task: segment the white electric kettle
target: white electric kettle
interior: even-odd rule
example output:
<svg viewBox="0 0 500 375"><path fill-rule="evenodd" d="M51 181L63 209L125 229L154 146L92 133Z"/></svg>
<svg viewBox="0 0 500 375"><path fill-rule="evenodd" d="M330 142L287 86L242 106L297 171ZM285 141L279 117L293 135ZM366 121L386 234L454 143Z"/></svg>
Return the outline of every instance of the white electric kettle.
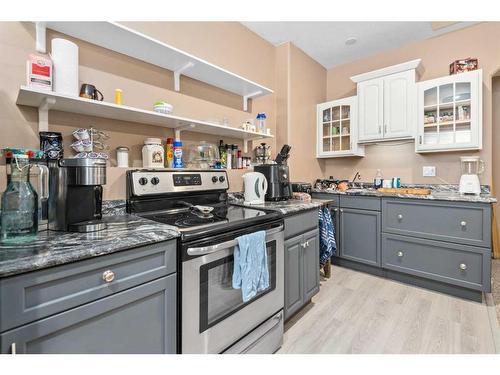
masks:
<svg viewBox="0 0 500 375"><path fill-rule="evenodd" d="M268 183L263 173L257 172L250 172L243 175L244 185L244 204L250 204L248 205L256 204L260 204L264 203L265 194L267 193Z"/></svg>

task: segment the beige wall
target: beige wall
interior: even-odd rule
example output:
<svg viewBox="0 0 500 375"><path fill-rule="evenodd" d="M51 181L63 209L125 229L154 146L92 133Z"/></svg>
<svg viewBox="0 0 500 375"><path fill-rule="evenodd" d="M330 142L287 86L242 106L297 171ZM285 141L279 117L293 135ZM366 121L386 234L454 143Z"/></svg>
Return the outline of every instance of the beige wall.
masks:
<svg viewBox="0 0 500 375"><path fill-rule="evenodd" d="M115 87L123 90L124 104L149 110L156 100L165 100L174 105L174 114L204 120L218 120L227 119L232 127L239 127L246 119L255 118L257 112L265 111L268 117L267 124L275 135L275 96L271 95L252 101L249 112L242 111L242 98L185 77L181 78L181 93L173 91L173 77L172 72L54 32L48 32L49 47L51 38L60 36L74 41L78 44L80 65L79 73L80 83L93 83L103 92L106 101L113 101ZM197 23L163 22L159 23L126 23L128 25L229 70L271 88L275 87L275 48L237 22ZM2 85L0 89L0 148L8 146L38 147L37 109L15 105L19 86L25 83L25 62L29 53L34 51L34 27L33 23L3 22L0 26L0 69L2 73ZM49 130L63 132L65 146L72 142L71 132L76 128L93 126L110 134L111 166L108 170L108 182L105 188L105 199L124 198L125 190L124 170L114 167L116 163L114 150L119 144L131 147L131 166L141 167L141 147L145 138L154 136L163 138L174 135L171 130L147 125L115 121L87 116L51 111L49 115ZM201 140L207 140L218 144L219 137L185 132L182 137L185 145ZM242 190L242 171L230 171L231 190ZM0 166L0 192L5 188L5 166ZM241 142L231 139L223 139L227 143L237 143L242 146ZM66 146L66 155L73 155L72 151ZM275 148L275 140L270 140L270 144Z"/></svg>
<svg viewBox="0 0 500 375"><path fill-rule="evenodd" d="M486 171L481 177L481 182L487 184L491 183L492 169L492 76L500 66L500 50L499 46L500 32L500 22L484 23L424 41L412 44L328 70L327 78L327 101L356 94L356 85L350 80L351 76L418 58L421 58L424 70L420 80L426 80L448 75L448 64L457 59L471 56L479 58L479 64L483 71L483 149L479 152L455 152L424 154L415 154L414 143L402 144L398 142L367 146L365 158L346 158L328 159L324 161L325 176L332 175L339 178L352 178L355 171L360 171L363 181L372 181L378 167L382 169L384 177L400 176L403 182L426 183L443 183L439 178L422 177L422 165L433 165L437 167L437 176L451 183L457 183L460 175L459 156L466 154L480 155L486 163Z"/></svg>

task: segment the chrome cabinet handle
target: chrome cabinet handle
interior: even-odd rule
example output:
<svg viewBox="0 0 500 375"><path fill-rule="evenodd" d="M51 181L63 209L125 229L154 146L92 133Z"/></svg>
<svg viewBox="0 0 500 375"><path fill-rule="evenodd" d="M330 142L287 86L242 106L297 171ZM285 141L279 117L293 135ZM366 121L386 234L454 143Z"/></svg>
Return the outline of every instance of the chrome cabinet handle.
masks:
<svg viewBox="0 0 500 375"><path fill-rule="evenodd" d="M338 210L339 209L335 208L334 207L333 212L338 212Z"/></svg>
<svg viewBox="0 0 500 375"><path fill-rule="evenodd" d="M398 251L397 256L399 257L403 257L404 253L402 251Z"/></svg>
<svg viewBox="0 0 500 375"><path fill-rule="evenodd" d="M461 221L460 224L462 227L466 227L467 223L466 221Z"/></svg>
<svg viewBox="0 0 500 375"><path fill-rule="evenodd" d="M340 212L343 213L345 211L342 209L340 209Z"/></svg>
<svg viewBox="0 0 500 375"><path fill-rule="evenodd" d="M381 131L381 127L379 124L378 128L378 132L380 135Z"/></svg>
<svg viewBox="0 0 500 375"><path fill-rule="evenodd" d="M465 270L467 269L467 265L463 263L462 262L459 266L459 267L461 270Z"/></svg>
<svg viewBox="0 0 500 375"><path fill-rule="evenodd" d="M111 283L115 278L115 274L114 272L110 270L105 270L107 271L103 272L102 279L107 283Z"/></svg>
<svg viewBox="0 0 500 375"><path fill-rule="evenodd" d="M11 354L15 354L13 355L17 354L16 347L16 343L12 343L11 346Z"/></svg>
<svg viewBox="0 0 500 375"><path fill-rule="evenodd" d="M311 246L309 245L309 241L306 241L305 243L306 247L307 247Z"/></svg>
<svg viewBox="0 0 500 375"><path fill-rule="evenodd" d="M397 217L398 220L402 220L403 219L403 215L402 214L398 214Z"/></svg>

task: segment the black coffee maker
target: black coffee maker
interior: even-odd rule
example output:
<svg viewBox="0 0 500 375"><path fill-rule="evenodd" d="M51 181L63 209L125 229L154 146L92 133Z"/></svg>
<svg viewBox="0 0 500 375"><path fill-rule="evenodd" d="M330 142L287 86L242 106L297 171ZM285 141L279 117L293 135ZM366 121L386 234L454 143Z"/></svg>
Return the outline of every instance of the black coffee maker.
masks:
<svg viewBox="0 0 500 375"><path fill-rule="evenodd" d="M291 199L293 195L289 175L289 168L286 163L291 149L291 146L285 144L275 159L275 164L263 164L254 166L254 171L264 174L268 183L268 188L265 196L265 200L270 201L278 201Z"/></svg>
<svg viewBox="0 0 500 375"><path fill-rule="evenodd" d="M48 208L49 230L77 232L91 232L106 228L106 223L102 222L102 202L103 190L102 185L106 185L106 159L76 158L72 159L49 160L49 201Z"/></svg>

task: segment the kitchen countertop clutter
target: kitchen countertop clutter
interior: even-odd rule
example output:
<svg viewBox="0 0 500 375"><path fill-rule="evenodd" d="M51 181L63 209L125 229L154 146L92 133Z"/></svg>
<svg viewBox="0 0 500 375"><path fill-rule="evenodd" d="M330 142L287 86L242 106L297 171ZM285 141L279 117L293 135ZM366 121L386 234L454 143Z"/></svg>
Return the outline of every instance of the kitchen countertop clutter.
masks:
<svg viewBox="0 0 500 375"><path fill-rule="evenodd" d="M352 183L347 191L342 191L326 188L319 188L317 187L312 189L313 193L342 195L362 196L391 197L405 199L435 200L446 201L466 202L487 203L496 203L497 199L491 193L489 187L485 185L481 186L481 195L471 195L459 194L459 185L434 184L436 185L423 185L411 184L402 185L402 188L415 188L430 189L430 194L426 195L391 193L382 193L373 188L372 184L362 183Z"/></svg>

